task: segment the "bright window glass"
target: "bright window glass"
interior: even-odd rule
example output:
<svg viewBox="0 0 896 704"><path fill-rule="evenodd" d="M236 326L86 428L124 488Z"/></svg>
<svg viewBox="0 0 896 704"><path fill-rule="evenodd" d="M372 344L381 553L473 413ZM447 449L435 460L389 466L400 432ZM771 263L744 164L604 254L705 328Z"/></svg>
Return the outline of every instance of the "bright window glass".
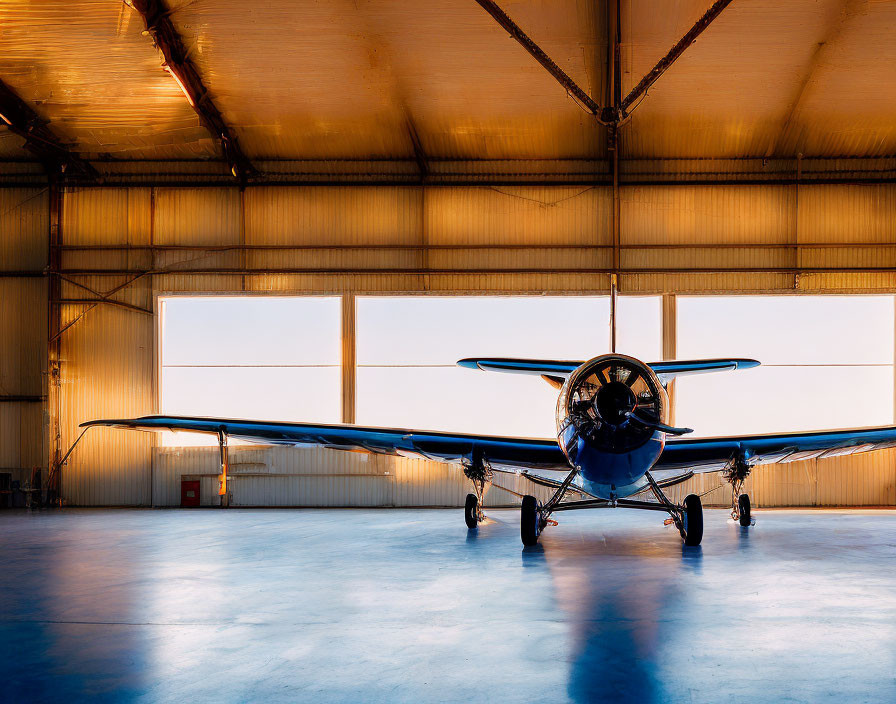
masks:
<svg viewBox="0 0 896 704"><path fill-rule="evenodd" d="M729 296L721 297L678 297L677 344L678 358L747 357L758 359L763 366L748 370L684 377L676 381L676 424L695 428L695 435L708 436L858 427L893 423L894 394L894 300L892 296Z"/></svg>
<svg viewBox="0 0 896 704"><path fill-rule="evenodd" d="M336 422L341 421L341 306L339 298L329 297L210 296L206 297L167 297L161 299L160 370L160 412L164 414L293 421ZM163 436L163 445L197 445L214 444L214 440L200 434L170 433Z"/></svg>
<svg viewBox="0 0 896 704"><path fill-rule="evenodd" d="M605 297L360 297L356 303L357 365L357 396L356 417L359 424L548 438L555 434L554 419L557 390L536 376L481 372L455 366L457 360L466 357L512 357L583 360L609 351L609 299ZM661 303L657 297L618 299L618 350L645 360L659 359L661 348Z"/></svg>

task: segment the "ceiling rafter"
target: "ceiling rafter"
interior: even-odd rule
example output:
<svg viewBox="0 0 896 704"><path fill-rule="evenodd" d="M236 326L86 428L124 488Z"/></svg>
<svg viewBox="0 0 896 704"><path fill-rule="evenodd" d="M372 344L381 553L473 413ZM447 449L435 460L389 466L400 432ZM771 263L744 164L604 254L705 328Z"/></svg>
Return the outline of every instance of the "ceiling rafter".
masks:
<svg viewBox="0 0 896 704"><path fill-rule="evenodd" d="M421 180L425 180L429 175L430 170L427 157L422 145L413 120L408 115L407 122L407 127L409 135L413 145L414 153Z"/></svg>
<svg viewBox="0 0 896 704"><path fill-rule="evenodd" d="M0 123L5 124L10 131L25 140L25 148L34 153L51 173L60 172L67 176L76 174L93 180L98 178L99 174L93 166L71 150L50 128L48 121L41 119L35 111L6 84L0 79Z"/></svg>
<svg viewBox="0 0 896 704"><path fill-rule="evenodd" d="M590 96L543 51L493 0L477 0L475 1L487 11L510 36L525 48L529 54L539 62L579 103L594 115L598 117L599 121L604 122L606 117L603 113L601 106Z"/></svg>
<svg viewBox="0 0 896 704"><path fill-rule="evenodd" d="M180 87L188 101L199 117L202 124L220 143L232 174L243 183L258 172L241 149L236 138L209 94L195 66L189 56L180 35L169 18L170 12L164 0L124 0L127 4L142 15L146 28L164 59L163 65Z"/></svg>
<svg viewBox="0 0 896 704"><path fill-rule="evenodd" d="M676 44L669 51L641 80L623 100L618 106L621 119L628 115L628 110L636 100L642 96L660 77L709 26L733 0L717 0Z"/></svg>

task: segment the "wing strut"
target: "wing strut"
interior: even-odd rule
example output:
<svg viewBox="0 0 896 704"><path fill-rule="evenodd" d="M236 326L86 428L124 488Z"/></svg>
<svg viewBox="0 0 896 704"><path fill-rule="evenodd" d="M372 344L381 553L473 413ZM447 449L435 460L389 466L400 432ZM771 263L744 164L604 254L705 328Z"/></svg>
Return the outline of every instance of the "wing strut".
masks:
<svg viewBox="0 0 896 704"><path fill-rule="evenodd" d="M222 508L227 508L230 504L230 493L228 489L228 479L229 457L227 440L227 436L222 426L217 433L219 449L221 472L219 480L219 490L220 504Z"/></svg>

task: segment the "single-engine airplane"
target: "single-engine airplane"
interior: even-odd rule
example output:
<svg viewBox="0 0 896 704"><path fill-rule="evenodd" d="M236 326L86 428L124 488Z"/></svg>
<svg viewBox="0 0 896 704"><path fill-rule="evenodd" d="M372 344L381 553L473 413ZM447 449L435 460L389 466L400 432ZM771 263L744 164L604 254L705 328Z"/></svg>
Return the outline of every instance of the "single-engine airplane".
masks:
<svg viewBox="0 0 896 704"><path fill-rule="evenodd" d="M741 488L752 467L896 447L896 426L843 430L683 439L692 429L668 426L667 382L676 376L757 367L760 362L749 359L715 359L645 363L621 354L605 354L583 362L500 358L474 358L459 360L458 365L473 369L539 376L559 390L556 415L557 439L533 439L352 426L151 415L134 419L87 421L82 427L106 426L151 431L171 430L209 433L218 436L225 478L227 438L260 443L302 446L317 445L335 449L417 457L460 465L473 487L464 509L466 525L473 530L484 519L483 498L496 473L517 473L533 484L555 489L552 497L542 504L533 495L521 495L521 536L524 546L534 546L555 512L597 508L630 508L668 513L686 545L699 546L704 532L701 497L689 494L680 505L672 502L662 490L685 481L696 473L719 471L732 487L732 517L743 526L753 525L749 496ZM655 502L632 497L643 492L652 492ZM563 500L572 493L580 499Z"/></svg>

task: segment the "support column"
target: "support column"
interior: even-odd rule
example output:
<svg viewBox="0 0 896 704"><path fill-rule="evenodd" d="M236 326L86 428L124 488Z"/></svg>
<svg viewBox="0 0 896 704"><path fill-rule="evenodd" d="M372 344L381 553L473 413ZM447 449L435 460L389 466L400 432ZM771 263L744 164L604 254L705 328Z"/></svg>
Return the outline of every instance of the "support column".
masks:
<svg viewBox="0 0 896 704"><path fill-rule="evenodd" d="M610 307L610 352L615 354L617 345L617 274L613 273L611 276Z"/></svg>
<svg viewBox="0 0 896 704"><path fill-rule="evenodd" d="M352 424L355 422L356 366L355 302L355 294L346 292L342 297L342 356L341 361L342 383L342 423Z"/></svg>
<svg viewBox="0 0 896 704"><path fill-rule="evenodd" d="M677 297L673 294L664 294L662 298L662 348L663 360L675 360L677 356ZM669 425L675 426L675 380L673 379L667 384L667 391L669 399L669 406L668 421Z"/></svg>
<svg viewBox="0 0 896 704"><path fill-rule="evenodd" d="M63 198L64 188L59 184L56 175L50 175L49 198L48 266L49 270L48 295L47 394L48 473L46 501L49 506L61 501L61 370L60 366L61 348L60 336L61 326L61 280L55 272L59 270L61 261Z"/></svg>

